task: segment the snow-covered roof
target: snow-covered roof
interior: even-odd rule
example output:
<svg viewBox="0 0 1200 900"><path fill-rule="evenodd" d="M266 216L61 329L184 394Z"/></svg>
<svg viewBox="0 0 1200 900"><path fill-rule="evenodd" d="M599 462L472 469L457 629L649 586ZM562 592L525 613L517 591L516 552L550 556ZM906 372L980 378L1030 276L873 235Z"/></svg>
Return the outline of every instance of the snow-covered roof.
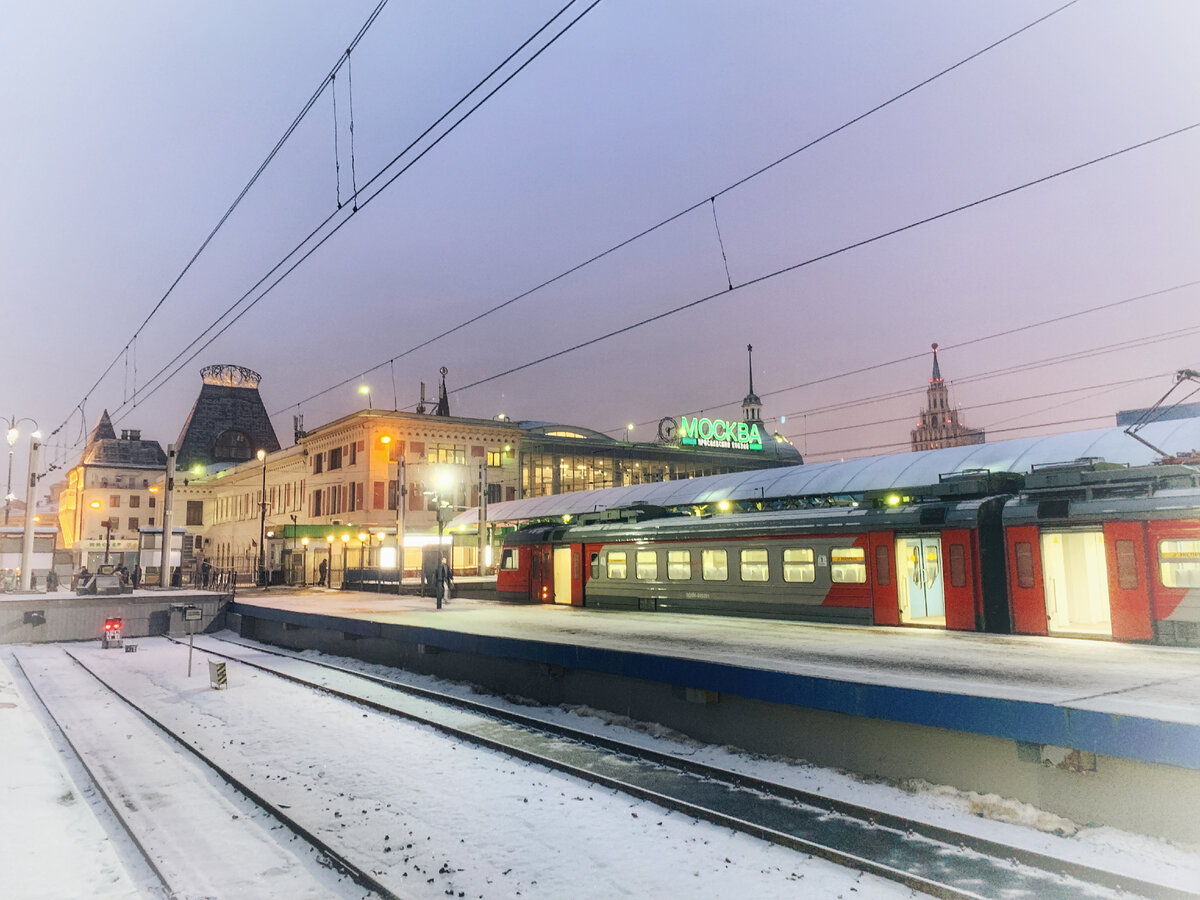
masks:
<svg viewBox="0 0 1200 900"><path fill-rule="evenodd" d="M975 470L1026 474L1035 466L1092 458L1133 466L1153 463L1159 455L1120 428L1113 427L909 453L866 457L788 467L744 471L712 476L560 494L489 504L487 518L492 521L519 521L627 507L639 503L664 507L738 500L854 494L869 490L890 490L938 483L940 475ZM1140 437L1170 453L1182 453L1200 447L1200 418L1155 422L1140 431ZM470 508L454 519L449 528L478 523L478 511Z"/></svg>

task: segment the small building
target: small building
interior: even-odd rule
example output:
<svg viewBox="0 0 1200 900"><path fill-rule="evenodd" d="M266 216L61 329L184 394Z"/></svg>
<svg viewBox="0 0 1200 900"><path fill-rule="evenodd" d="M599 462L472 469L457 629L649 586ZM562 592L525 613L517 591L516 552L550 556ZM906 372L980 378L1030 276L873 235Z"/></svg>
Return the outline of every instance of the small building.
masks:
<svg viewBox="0 0 1200 900"><path fill-rule="evenodd" d="M92 571L107 558L111 564L132 567L136 564L140 529L160 524L159 498L165 481L166 455L157 441L142 440L140 430L124 429L118 438L106 409L88 438L79 463L66 474L66 486L59 495L58 518L64 546L72 551L74 567L86 564Z"/></svg>
<svg viewBox="0 0 1200 900"><path fill-rule="evenodd" d="M985 443L985 434L983 430L969 428L960 422L958 409L951 406L948 389L941 374L937 354L938 343L932 343L933 359L932 373L927 391L926 407L921 411L920 419L911 433L911 448L913 452L959 446Z"/></svg>

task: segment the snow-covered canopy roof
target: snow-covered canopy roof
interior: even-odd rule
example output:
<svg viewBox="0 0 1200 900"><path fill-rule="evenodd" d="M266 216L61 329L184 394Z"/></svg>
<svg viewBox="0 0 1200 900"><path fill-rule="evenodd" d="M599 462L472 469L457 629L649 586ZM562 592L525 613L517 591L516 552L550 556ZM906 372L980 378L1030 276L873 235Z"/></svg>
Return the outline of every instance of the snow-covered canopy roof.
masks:
<svg viewBox="0 0 1200 900"><path fill-rule="evenodd" d="M981 469L1026 474L1035 466L1092 458L1133 466L1153 463L1159 456L1147 446L1116 427L908 453L867 457L790 467L754 470L682 480L599 489L488 504L489 521L519 521L627 507L640 503L665 507L718 502L722 500L750 500L833 495L908 488L937 483L941 475ZM1200 418L1156 422L1140 430L1140 437L1170 453L1184 453L1200 447ZM478 509L466 510L451 522L449 528L478 523Z"/></svg>

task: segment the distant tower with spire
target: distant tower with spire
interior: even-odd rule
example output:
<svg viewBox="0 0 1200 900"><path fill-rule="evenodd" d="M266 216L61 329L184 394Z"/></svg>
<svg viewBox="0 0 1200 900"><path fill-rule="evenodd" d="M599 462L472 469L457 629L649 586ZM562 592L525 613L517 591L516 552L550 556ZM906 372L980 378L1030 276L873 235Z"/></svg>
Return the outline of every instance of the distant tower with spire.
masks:
<svg viewBox="0 0 1200 900"><path fill-rule="evenodd" d="M941 373L937 355L938 345L935 341L932 345L933 359L932 373L927 391L927 401L916 427L911 431L911 447L914 452L955 446L980 444L985 442L985 431L968 428L959 421L959 411L950 405L947 388Z"/></svg>
<svg viewBox="0 0 1200 900"><path fill-rule="evenodd" d="M742 404L743 414L743 420L748 424L756 424L762 430L764 425L761 415L761 399L754 393L752 358L752 345L748 344L747 347L749 367L749 392L744 399Z"/></svg>

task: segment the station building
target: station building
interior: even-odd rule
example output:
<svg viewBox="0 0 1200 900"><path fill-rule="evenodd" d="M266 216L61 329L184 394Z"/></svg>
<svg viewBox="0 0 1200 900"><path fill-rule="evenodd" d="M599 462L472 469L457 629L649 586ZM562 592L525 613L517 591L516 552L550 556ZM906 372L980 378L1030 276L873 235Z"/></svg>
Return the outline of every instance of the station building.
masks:
<svg viewBox="0 0 1200 900"><path fill-rule="evenodd" d="M743 405L743 420L735 422L696 416L663 417L656 442L619 441L593 429L542 422L518 422L505 417L483 419L450 415L443 379L440 401L430 413L362 409L309 431L297 428L294 447L244 455L242 460L216 459L202 444L191 447L189 459L212 458L210 463L195 462L176 477L174 498L190 533L196 536L194 557L183 564L194 569L205 560L216 569L254 570L261 562L274 582L318 583L324 568L326 583L336 585L363 568L395 573L398 534L402 535L404 572L417 574L433 548L441 547L458 573L487 570L501 535L490 527L444 528L461 511L494 503L609 486L658 482L802 463L800 453L781 436L768 433L761 419L761 403L752 388ZM237 428L205 428L213 442ZM240 390L257 390L257 378L239 377Z"/></svg>

